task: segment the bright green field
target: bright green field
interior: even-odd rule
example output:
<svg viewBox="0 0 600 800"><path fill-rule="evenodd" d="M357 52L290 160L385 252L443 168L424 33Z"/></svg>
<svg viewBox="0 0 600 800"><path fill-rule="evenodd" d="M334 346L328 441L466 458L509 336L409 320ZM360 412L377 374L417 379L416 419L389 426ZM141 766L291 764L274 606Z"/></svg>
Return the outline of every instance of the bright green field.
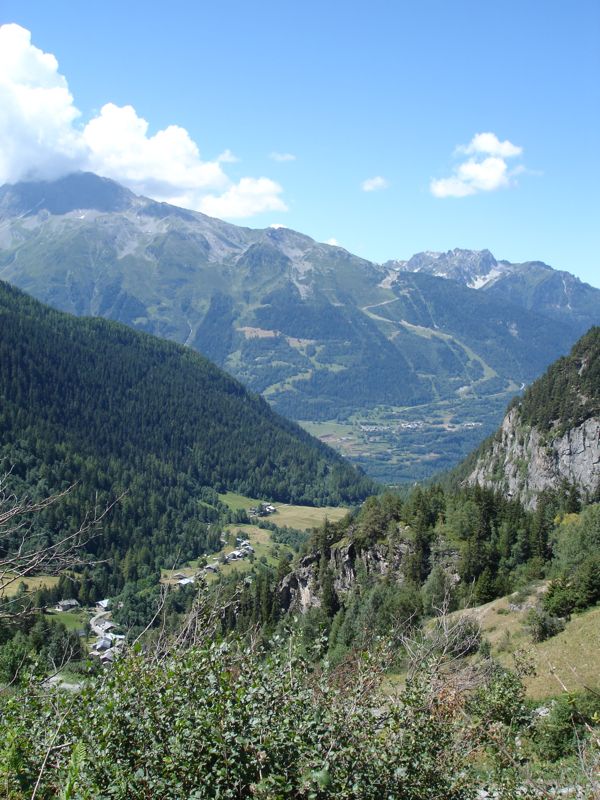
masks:
<svg viewBox="0 0 600 800"><path fill-rule="evenodd" d="M224 494L219 494L219 499L233 510L249 509L250 507L257 506L261 501L232 492L228 492Z"/></svg>
<svg viewBox="0 0 600 800"><path fill-rule="evenodd" d="M299 530L305 530L320 526L327 519L332 522L336 522L340 520L348 513L348 509L341 507L322 507L318 508L305 506L300 506L284 504L275 504L276 512L268 517L267 519L280 527L286 526L295 528Z"/></svg>
<svg viewBox="0 0 600 800"><path fill-rule="evenodd" d="M51 611L47 614L52 617L52 619L65 625L68 630L78 630L83 629L90 619L90 614L84 611L77 611L63 612Z"/></svg>
<svg viewBox="0 0 600 800"><path fill-rule="evenodd" d="M301 530L311 529L322 524L326 518L330 521L335 522L343 518L349 510L343 507L316 507L296 505L281 503L274 503L277 512L263 518L280 527L288 526ZM262 501L231 492L219 495L219 499L234 510L248 509L259 504Z"/></svg>

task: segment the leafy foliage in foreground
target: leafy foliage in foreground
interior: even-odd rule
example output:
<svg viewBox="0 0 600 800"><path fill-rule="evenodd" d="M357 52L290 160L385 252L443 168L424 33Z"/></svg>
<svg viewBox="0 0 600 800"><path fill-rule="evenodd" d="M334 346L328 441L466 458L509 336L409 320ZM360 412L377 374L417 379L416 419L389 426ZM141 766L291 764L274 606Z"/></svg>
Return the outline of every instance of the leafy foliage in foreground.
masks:
<svg viewBox="0 0 600 800"><path fill-rule="evenodd" d="M42 764L49 737L53 737L51 755L43 776L40 798L56 797L66 781L77 741L76 797L92 798L278 798L363 798L402 797L408 800L436 796L456 800L471 797L460 752L454 746L454 723L430 712L425 686L415 682L403 695L403 701L377 714L382 699L366 677L367 663L354 687L336 688L324 674L311 673L302 660L276 655L264 660L252 655L212 644L157 663L136 655L122 661L102 680L87 687L79 697L27 695L4 703L0 772L11 787L9 798L28 797Z"/></svg>
<svg viewBox="0 0 600 800"><path fill-rule="evenodd" d="M395 699L383 695L376 657L364 655L343 671L316 670L285 647L266 655L228 643L205 643L156 658L141 654L125 657L101 678L93 679L78 695L28 691L0 700L0 777L10 800L28 797L39 777L38 799L57 797L65 786L77 798L227 798L339 798L424 800L435 797L459 800L473 798L479 781L468 756L476 742L494 758L495 744L482 735L481 726L495 725L496 735L514 733L525 713L517 677L509 680L505 672L486 676L493 703L486 702L486 691L477 696L467 726L464 722L465 700L458 691L450 696L435 679L436 669L424 663Z"/></svg>
<svg viewBox="0 0 600 800"><path fill-rule="evenodd" d="M187 625L166 649L126 654L105 674L91 678L78 693L43 690L33 682L0 694L0 784L7 800L65 798L95 800L258 798L265 800L382 800L474 799L485 786L500 800L544 797L554 780L545 775L542 784L532 782L530 769L547 739L554 744L553 759L570 752L568 736L577 734L582 748L593 742L596 704L577 702L567 714L559 704L554 715L561 725L539 724L525 702L520 672L505 669L486 658L464 661L455 649L457 629L446 617L421 643L416 638L404 643L412 658L405 686L390 693L382 671L391 654L380 639L370 653L364 652L333 670L327 662L312 663L299 656L294 640L273 640L265 651L230 640L215 641L207 633L205 609L188 617ZM196 638L197 625L204 631Z"/></svg>

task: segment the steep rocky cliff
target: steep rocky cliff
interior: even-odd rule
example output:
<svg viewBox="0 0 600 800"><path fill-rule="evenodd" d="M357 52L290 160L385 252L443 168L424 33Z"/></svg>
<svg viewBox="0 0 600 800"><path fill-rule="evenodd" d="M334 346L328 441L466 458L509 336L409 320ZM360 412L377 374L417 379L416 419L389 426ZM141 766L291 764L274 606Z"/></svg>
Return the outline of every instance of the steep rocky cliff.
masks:
<svg viewBox="0 0 600 800"><path fill-rule="evenodd" d="M600 328L595 327L579 340L568 357L561 359L551 366L544 376L533 384L520 402L510 408L498 432L467 465L466 483L493 487L521 500L529 509L536 506L539 493L546 489L557 489L566 484L576 487L582 496L594 496L600 486Z"/></svg>
<svg viewBox="0 0 600 800"><path fill-rule="evenodd" d="M404 580L402 566L405 555L411 551L411 542L401 538L395 542L383 541L373 543L367 549L359 550L353 542L344 540L331 548L329 557L326 561L327 567L332 573L334 590L338 596L351 591L355 586L360 572L367 577L381 578L390 576L392 580L400 586ZM279 589L281 606L285 609L303 613L310 609L321 605L319 578L321 570L321 553L313 552L302 558L295 569L283 579Z"/></svg>

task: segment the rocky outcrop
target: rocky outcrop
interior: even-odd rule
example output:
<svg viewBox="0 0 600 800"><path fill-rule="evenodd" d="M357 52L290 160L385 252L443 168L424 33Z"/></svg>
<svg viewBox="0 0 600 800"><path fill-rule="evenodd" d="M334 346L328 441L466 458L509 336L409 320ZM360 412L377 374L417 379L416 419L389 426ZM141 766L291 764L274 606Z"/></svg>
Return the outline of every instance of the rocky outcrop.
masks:
<svg viewBox="0 0 600 800"><path fill-rule="evenodd" d="M293 571L284 577L279 587L279 598L281 608L287 611L299 611L303 613L314 607L320 607L321 603L317 590L317 579L320 559L318 554L311 554L304 557Z"/></svg>
<svg viewBox="0 0 600 800"><path fill-rule="evenodd" d="M401 585L403 578L401 567L404 559L411 549L411 542L401 539L394 543L384 542L376 542L366 549L358 550L353 542L345 541L332 546L327 564L333 575L335 592L342 596L354 588L359 574L380 578L392 575L397 583ZM321 560L320 553L313 553L302 558L296 568L283 579L279 588L280 604L283 609L303 613L311 608L320 607L321 603L318 583Z"/></svg>
<svg viewBox="0 0 600 800"><path fill-rule="evenodd" d="M565 482L575 486L584 494L590 494L596 491L600 483L600 417L593 417L560 435L541 432L535 427L521 425L518 407L514 408L506 416L490 450L484 453L467 479L467 483L472 485L476 483L498 489L513 497L518 497L528 508L535 508L538 494L545 489L556 489Z"/></svg>

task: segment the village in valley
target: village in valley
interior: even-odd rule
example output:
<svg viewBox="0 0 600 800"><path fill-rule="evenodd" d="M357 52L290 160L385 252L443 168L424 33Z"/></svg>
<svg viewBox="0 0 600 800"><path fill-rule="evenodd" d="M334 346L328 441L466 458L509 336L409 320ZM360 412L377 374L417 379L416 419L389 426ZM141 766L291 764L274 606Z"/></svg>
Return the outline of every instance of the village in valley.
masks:
<svg viewBox="0 0 600 800"><path fill-rule="evenodd" d="M69 598L58 602L53 612L63 615L68 613L77 614L79 619L83 614L93 613L88 623L90 633L97 638L89 643L89 657L104 665L112 663L125 646L126 637L124 633L120 633L117 625L111 618L111 600L107 598L98 601L93 609L84 609L77 599ZM87 627L78 629L79 635L87 633Z"/></svg>
<svg viewBox="0 0 600 800"><path fill-rule="evenodd" d="M345 516L346 509L342 507L318 508L285 504L274 505L270 502L257 500L233 493L227 493L219 497L233 511L244 511L247 521L226 525L221 534L221 550L184 565L162 571L161 584L177 589L218 580L219 575L227 576L232 572L250 572L256 560L275 566L281 556L292 558L293 548L273 538L273 530L306 531L321 524L325 518L335 521ZM46 608L45 612L79 635L90 663L101 668L109 667L125 649L129 631L121 628L113 618L115 598L104 598L89 607L73 597L59 601L55 606ZM53 677L49 682L71 688L79 686L79 679L67 671ZM55 586L57 578L49 576L40 576L30 582L38 588Z"/></svg>
<svg viewBox="0 0 600 800"><path fill-rule="evenodd" d="M162 583L169 586L184 587L196 584L198 580L206 580L218 574L224 567L239 565L245 561L248 569L255 557L258 548L263 558L270 539L269 530L256 528L256 522L277 513L277 508L270 503L243 498L245 508L250 524L238 526L234 534L233 529L225 529L221 539L223 547L220 552L208 558L201 558L197 564L174 570L164 570ZM125 648L126 635L112 619L112 601L109 597L98 601L94 607L86 608L75 598L60 600L54 608L48 610L49 614L60 616L61 620L87 640L88 656L94 662L103 666L111 665Z"/></svg>
<svg viewBox="0 0 600 800"><path fill-rule="evenodd" d="M163 581L167 583L175 583L180 586L187 586L195 583L198 578L217 574L223 566L247 559L252 562L256 553L255 548L249 538L252 525L249 525L245 534L240 527L235 538L235 546L230 549L230 542L233 535L231 530L225 530L221 540L223 548L220 552L212 556L210 560L199 566L191 575L189 570L176 572ZM246 509L251 524L262 518L266 517L278 511L271 503L261 502Z"/></svg>

